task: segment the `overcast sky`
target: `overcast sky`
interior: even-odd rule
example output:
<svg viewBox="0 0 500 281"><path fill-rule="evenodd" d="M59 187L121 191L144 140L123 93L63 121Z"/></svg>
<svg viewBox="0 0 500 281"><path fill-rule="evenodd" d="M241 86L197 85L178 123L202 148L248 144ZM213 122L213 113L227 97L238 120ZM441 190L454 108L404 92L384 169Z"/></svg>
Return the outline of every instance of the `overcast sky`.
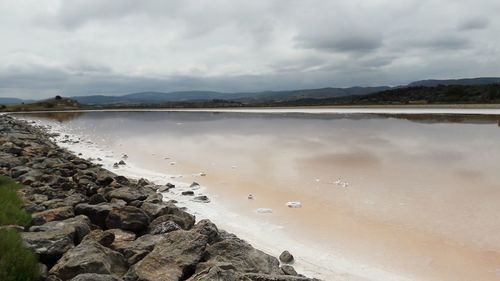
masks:
<svg viewBox="0 0 500 281"><path fill-rule="evenodd" d="M396 85L427 78L453 78L487 76L500 76L500 0L494 0L275 0L59 0L0 0L0 97L42 98L59 94L66 96L97 94L122 94L145 91L212 90L232 92L327 87Z"/></svg>

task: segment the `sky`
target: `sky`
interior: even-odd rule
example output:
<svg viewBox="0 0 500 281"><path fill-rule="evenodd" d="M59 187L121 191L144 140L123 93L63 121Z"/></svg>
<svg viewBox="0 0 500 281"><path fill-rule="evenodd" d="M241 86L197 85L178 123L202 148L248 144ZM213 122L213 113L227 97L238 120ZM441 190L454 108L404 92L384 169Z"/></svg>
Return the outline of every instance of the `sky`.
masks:
<svg viewBox="0 0 500 281"><path fill-rule="evenodd" d="M494 76L500 76L500 1L495 0L275 0L55 0L0 0L0 97L43 98L57 95L70 96L99 94L114 95L145 91L165 91L208 90L230 92L240 92L330 87L401 85L415 80Z"/></svg>

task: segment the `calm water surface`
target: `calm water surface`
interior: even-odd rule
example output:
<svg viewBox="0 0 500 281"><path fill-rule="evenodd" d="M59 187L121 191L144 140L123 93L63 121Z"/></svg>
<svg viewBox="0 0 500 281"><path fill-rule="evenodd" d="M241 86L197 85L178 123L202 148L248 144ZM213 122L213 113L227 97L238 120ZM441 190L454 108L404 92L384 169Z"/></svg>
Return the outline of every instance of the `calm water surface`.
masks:
<svg viewBox="0 0 500 281"><path fill-rule="evenodd" d="M500 280L500 160L500 117L456 116L452 117L427 115L391 116L360 114L285 114L182 112L93 112L52 115L32 115L28 118L41 119L62 124L68 132L78 133L98 144L115 152L129 154L129 161L146 169L172 175L182 175L190 181L193 174L206 173L206 177L195 177L196 181L208 187L209 194L224 204L228 211L280 226L301 248L319 244L318 257L325 261L330 253L390 272L395 272L412 280ZM303 208L291 209L286 206L287 201L300 201ZM272 214L256 213L257 208L271 208ZM254 200L246 199L252 193Z"/></svg>

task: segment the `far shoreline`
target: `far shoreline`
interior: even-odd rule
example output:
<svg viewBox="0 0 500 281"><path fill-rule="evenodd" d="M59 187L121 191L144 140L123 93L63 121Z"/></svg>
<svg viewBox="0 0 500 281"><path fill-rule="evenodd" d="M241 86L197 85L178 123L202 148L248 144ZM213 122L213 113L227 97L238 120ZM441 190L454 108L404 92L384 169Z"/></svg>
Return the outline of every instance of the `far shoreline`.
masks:
<svg viewBox="0 0 500 281"><path fill-rule="evenodd" d="M405 114L414 115L412 114L460 115L500 115L500 104L430 104L422 105L415 104L411 105L340 105L318 106L300 106L278 107L257 107L253 106L245 107L190 107L182 108L162 107L140 108L135 107L113 108L100 108L64 109L42 110L14 111L1 111L0 114L18 114L41 113L75 113L98 112L218 112L222 113L226 112L231 113L298 113L321 114Z"/></svg>

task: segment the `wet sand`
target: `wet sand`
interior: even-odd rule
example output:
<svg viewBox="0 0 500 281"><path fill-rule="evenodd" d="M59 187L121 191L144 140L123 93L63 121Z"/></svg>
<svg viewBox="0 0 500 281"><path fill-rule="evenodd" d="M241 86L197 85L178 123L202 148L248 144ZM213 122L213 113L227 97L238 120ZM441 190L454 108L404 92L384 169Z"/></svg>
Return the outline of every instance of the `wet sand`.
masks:
<svg viewBox="0 0 500 281"><path fill-rule="evenodd" d="M500 220L496 217L500 210L500 175L498 171L500 160L500 131L495 120L452 123L440 119L435 122L407 120L370 115L342 115L322 114L312 117L306 114L279 114L271 116L265 114L180 112L122 113L87 113L61 125L69 132L79 132L99 146L115 152L115 157L126 152L130 163L155 172L183 176L175 179L181 181L196 181L205 186L214 203L227 212L269 226L268 233L249 233L249 237L280 239L279 234L296 243L287 247L297 255L313 249L319 264L329 267L347 280L386 280L389 275L394 280L456 280L500 280ZM300 201L303 208L293 209L284 205L289 201ZM257 208L272 208L273 214L256 213ZM237 222L225 222L230 227L245 231ZM376 276L372 268L389 274ZM350 184L344 186L334 183L339 179ZM351 268L340 261L347 260L349 265L358 265ZM247 200L247 194L253 194L254 200ZM215 208L211 202L206 208Z"/></svg>

